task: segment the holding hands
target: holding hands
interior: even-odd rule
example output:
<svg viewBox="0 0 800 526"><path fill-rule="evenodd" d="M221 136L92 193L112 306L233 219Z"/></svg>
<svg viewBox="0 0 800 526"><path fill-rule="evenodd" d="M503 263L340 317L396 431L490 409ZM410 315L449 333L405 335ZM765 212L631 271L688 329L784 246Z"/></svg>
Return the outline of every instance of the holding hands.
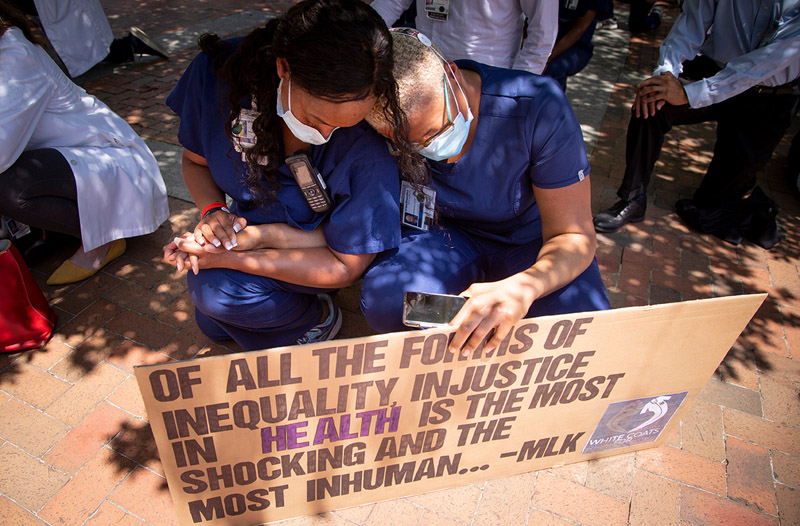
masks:
<svg viewBox="0 0 800 526"><path fill-rule="evenodd" d="M217 248L223 247L227 250L231 250L237 246L237 242L236 233L240 232L247 224L246 219L236 216L220 206L214 211L210 213L206 213L194 229L194 238L197 243L201 245L211 244ZM222 203L212 203L210 206L218 204Z"/></svg>
<svg viewBox="0 0 800 526"><path fill-rule="evenodd" d="M174 239L164 247L164 261L175 265L178 271L191 268L196 275L201 268L213 268L218 256L229 250L248 250L255 248L256 240L252 230L245 229L247 223L245 219L223 210L218 210L206 215L197 225L192 232L188 232Z"/></svg>

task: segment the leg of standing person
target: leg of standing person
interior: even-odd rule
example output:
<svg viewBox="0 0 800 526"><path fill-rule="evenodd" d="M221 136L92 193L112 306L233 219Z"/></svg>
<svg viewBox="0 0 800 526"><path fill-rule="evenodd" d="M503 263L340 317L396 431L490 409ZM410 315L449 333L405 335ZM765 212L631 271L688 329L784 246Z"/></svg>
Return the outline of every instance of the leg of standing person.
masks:
<svg viewBox="0 0 800 526"><path fill-rule="evenodd" d="M629 21L628 22L630 31L635 32L641 32L655 29L660 26L662 19L662 13L659 7L654 7L656 0L631 0L630 7Z"/></svg>
<svg viewBox="0 0 800 526"><path fill-rule="evenodd" d="M597 14L597 24L596 29L600 30L603 29L618 29L618 21L614 14L614 5L613 0L609 0L608 5L608 10Z"/></svg>

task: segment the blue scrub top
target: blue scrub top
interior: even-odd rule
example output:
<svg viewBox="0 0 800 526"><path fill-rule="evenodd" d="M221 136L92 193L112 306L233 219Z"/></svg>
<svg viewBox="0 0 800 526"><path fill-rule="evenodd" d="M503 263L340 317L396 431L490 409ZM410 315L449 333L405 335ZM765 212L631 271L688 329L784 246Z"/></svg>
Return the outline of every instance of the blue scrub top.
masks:
<svg viewBox="0 0 800 526"><path fill-rule="evenodd" d="M377 253L398 246L400 242L399 177L396 165L385 140L364 122L352 127L336 129L327 143L309 148L312 161L326 182L333 204L332 209L322 214L312 211L286 165L279 168L281 186L276 201L257 207L243 180L248 168L224 131L230 108L225 90L220 91L219 82L207 54L201 52L191 63L165 102L181 119L178 134L179 143L188 150L205 158L215 182L233 200L232 211L254 224L283 223L305 230L312 230L321 224L329 246L338 252L350 254ZM275 100L264 104L260 111L275 111ZM237 46L241 39L228 41Z"/></svg>
<svg viewBox="0 0 800 526"><path fill-rule="evenodd" d="M523 71L498 68L467 60L458 60L457 67L477 72L482 78L480 109L476 133L470 149L455 163L428 161L431 168L431 185L436 191L436 206L440 222L453 224L477 236L515 245L530 243L542 236L540 216L533 193L533 186L549 189L564 187L579 182L590 173L580 127L570 105L561 89L553 79Z"/></svg>

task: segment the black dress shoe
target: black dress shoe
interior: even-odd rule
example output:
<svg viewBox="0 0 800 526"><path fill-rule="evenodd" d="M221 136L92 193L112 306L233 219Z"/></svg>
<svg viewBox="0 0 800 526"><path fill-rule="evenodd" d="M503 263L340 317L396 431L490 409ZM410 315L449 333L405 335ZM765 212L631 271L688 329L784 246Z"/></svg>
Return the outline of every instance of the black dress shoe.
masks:
<svg viewBox="0 0 800 526"><path fill-rule="evenodd" d="M153 39L147 35L144 31L137 27L131 27L129 35L135 53L143 55L151 55L166 59L170 58L168 52L158 43Z"/></svg>
<svg viewBox="0 0 800 526"><path fill-rule="evenodd" d="M610 208L601 212L594 217L594 227L597 232L606 233L615 232L626 224L644 221L646 208L646 195L642 194L629 201L621 199Z"/></svg>

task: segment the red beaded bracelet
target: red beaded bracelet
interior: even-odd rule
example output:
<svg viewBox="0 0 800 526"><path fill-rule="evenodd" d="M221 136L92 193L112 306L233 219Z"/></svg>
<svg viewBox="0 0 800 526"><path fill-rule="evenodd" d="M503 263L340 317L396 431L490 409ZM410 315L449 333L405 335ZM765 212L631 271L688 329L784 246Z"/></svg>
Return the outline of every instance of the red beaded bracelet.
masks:
<svg viewBox="0 0 800 526"><path fill-rule="evenodd" d="M221 202L213 202L208 205L202 210L201 215L201 219L205 217L208 214L216 209L221 209L227 212L229 212L225 204Z"/></svg>

